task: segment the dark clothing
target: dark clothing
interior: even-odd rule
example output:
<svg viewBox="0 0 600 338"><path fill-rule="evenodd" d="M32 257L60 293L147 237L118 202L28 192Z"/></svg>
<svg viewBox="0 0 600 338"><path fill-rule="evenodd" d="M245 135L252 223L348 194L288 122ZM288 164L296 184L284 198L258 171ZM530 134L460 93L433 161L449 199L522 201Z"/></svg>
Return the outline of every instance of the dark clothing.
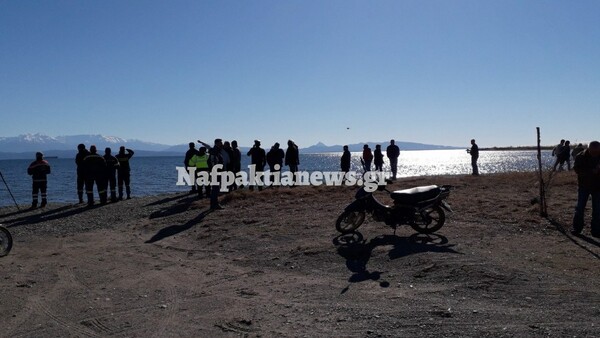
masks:
<svg viewBox="0 0 600 338"><path fill-rule="evenodd" d="M283 165L283 161L285 156L283 149L277 149L273 148L267 153L266 158L268 166L269 164L270 171L280 171ZM277 170L275 168L276 163L277 164L279 165L279 169Z"/></svg>
<svg viewBox="0 0 600 338"><path fill-rule="evenodd" d="M587 202L590 196L592 197L592 209L591 232L593 236L600 237L600 156L592 157L588 150L585 150L575 157L574 169L577 174L578 182L578 199L573 220L573 230L578 233L581 232L584 226L584 215Z"/></svg>
<svg viewBox="0 0 600 338"><path fill-rule="evenodd" d="M578 186L585 188L592 191L600 191L600 157L594 157L590 155L589 150L585 150L577 156L574 165L574 169L577 175L578 182Z"/></svg>
<svg viewBox="0 0 600 338"><path fill-rule="evenodd" d="M211 187L207 190L207 194L210 194L210 209L216 209L220 208L218 201L220 186L216 185L212 185L213 182L211 182ZM224 163L223 155L221 154L221 150L214 147L209 149L209 162L211 166L219 164L223 165ZM220 174L217 178L220 179ZM224 171L222 169L218 171ZM220 184L220 180L218 183Z"/></svg>
<svg viewBox="0 0 600 338"><path fill-rule="evenodd" d="M383 171L383 165L384 161L383 159L383 155L380 149L376 149L374 152L374 159L373 159L375 167L375 170Z"/></svg>
<svg viewBox="0 0 600 338"><path fill-rule="evenodd" d="M134 155L134 151L130 149L126 149L127 153L123 153L119 152L116 156L118 160L120 165L118 170L121 172L127 171L128 173L130 170L130 166L129 161L132 157Z"/></svg>
<svg viewBox="0 0 600 338"><path fill-rule="evenodd" d="M101 203L105 203L107 201L106 182L106 162L104 158L97 154L90 154L84 158L83 162L86 181L86 190L89 206L94 204L93 191L93 187L95 183Z"/></svg>
<svg viewBox="0 0 600 338"><path fill-rule="evenodd" d="M573 160L575 160L576 156L585 150L582 146L576 146L573 150L571 155L572 155Z"/></svg>
<svg viewBox="0 0 600 338"><path fill-rule="evenodd" d="M117 171L118 175L118 183L119 199L123 199L123 185L125 185L126 195L127 193L127 198L130 198L131 191L130 186L130 166L129 162L131 158L134 154L134 151L130 149L126 149L127 153L123 152L119 152L116 157L119 162L119 167Z"/></svg>
<svg viewBox="0 0 600 338"><path fill-rule="evenodd" d="M299 151L297 146L295 145L291 145L293 146L288 146L288 147L285 154L285 165L291 166L290 167L290 171L292 171L291 168L293 165L297 170L297 166L300 164L299 159Z"/></svg>
<svg viewBox="0 0 600 338"><path fill-rule="evenodd" d="M350 151L344 151L342 156L340 165L341 167L341 171L346 172L350 171L351 163L351 155Z"/></svg>
<svg viewBox="0 0 600 338"><path fill-rule="evenodd" d="M265 150L259 147L255 146L248 151L247 155L252 157L251 158L251 164L256 165L256 172L263 171L266 163L266 155Z"/></svg>
<svg viewBox="0 0 600 338"><path fill-rule="evenodd" d="M84 158L91 153L86 149L78 152L76 156L75 160L77 167L77 192L80 203L83 203L83 197L85 182L85 170L83 162Z"/></svg>
<svg viewBox="0 0 600 338"><path fill-rule="evenodd" d="M107 187L110 187L111 201L116 201L116 184L117 186L116 171L120 165L117 158L111 155L104 155L103 159L104 158L106 162L106 181Z"/></svg>
<svg viewBox="0 0 600 338"><path fill-rule="evenodd" d="M232 153L230 158L231 160L231 170L234 174L241 171L241 153L239 149L237 148L232 148Z"/></svg>
<svg viewBox="0 0 600 338"><path fill-rule="evenodd" d="M37 160L33 162L32 161L27 170L28 175L32 176L34 182L47 182L47 175L51 173L50 164L45 160Z"/></svg>
<svg viewBox="0 0 600 338"><path fill-rule="evenodd" d="M36 207L38 202L38 193L41 193L42 201L42 206L45 206L47 202L47 175L51 173L50 165L47 161L43 160L37 160L32 162L29 166L27 170L28 174L32 176L32 207Z"/></svg>
<svg viewBox="0 0 600 338"><path fill-rule="evenodd" d="M390 144L386 149L386 154L390 161L390 168L392 172L393 178L396 178L397 174L397 168L398 158L400 154L400 150L398 146L394 144L395 145Z"/></svg>
<svg viewBox="0 0 600 338"><path fill-rule="evenodd" d="M471 148L469 152L471 156L472 171L472 175L476 175L475 176L479 175L477 162L479 155L479 150L477 144L473 143Z"/></svg>
<svg viewBox="0 0 600 338"><path fill-rule="evenodd" d="M386 154L388 158L395 158L399 157L400 153L400 150L398 146L394 144L395 145L389 145L386 149Z"/></svg>

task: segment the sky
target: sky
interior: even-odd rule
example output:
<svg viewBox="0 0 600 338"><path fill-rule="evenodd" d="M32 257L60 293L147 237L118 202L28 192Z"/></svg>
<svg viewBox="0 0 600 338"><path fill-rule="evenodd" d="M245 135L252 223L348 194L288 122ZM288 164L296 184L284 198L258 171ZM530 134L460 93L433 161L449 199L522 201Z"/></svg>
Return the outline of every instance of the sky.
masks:
<svg viewBox="0 0 600 338"><path fill-rule="evenodd" d="M481 147L533 145L537 142L536 127L541 127L542 145L556 144L562 137L574 143L600 139L600 1L444 0L355 1L351 0L195 0L191 1L117 0L64 1L0 0L0 137L39 132L48 135L100 134L176 145L199 139L209 142L218 137L250 146L257 137L266 145L294 139L301 148L320 142L330 145L390 140L467 147L473 137Z"/></svg>

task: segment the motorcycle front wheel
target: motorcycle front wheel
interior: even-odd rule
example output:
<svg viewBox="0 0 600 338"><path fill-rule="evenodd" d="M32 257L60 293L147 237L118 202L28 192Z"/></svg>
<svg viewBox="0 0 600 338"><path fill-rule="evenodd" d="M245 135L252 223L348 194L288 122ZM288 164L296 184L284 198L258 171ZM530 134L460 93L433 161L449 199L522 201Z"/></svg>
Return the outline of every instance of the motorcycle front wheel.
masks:
<svg viewBox="0 0 600 338"><path fill-rule="evenodd" d="M409 225L418 232L424 234L430 234L435 232L442 228L445 222L445 213L443 209L439 206L435 206L428 208L419 213L416 213L414 222Z"/></svg>
<svg viewBox="0 0 600 338"><path fill-rule="evenodd" d="M5 228L1 226L0 227L0 257L5 256L9 253L12 247L12 238L10 232Z"/></svg>
<svg viewBox="0 0 600 338"><path fill-rule="evenodd" d="M341 233L346 234L350 233L354 231L364 222L365 218L365 212L353 211L344 211L338 218L336 222L336 230Z"/></svg>

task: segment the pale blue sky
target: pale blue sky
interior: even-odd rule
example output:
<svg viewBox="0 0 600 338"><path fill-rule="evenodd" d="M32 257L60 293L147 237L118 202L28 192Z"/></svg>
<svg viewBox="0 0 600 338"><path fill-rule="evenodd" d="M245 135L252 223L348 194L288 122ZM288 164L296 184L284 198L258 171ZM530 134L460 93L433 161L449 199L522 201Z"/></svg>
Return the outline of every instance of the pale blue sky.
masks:
<svg viewBox="0 0 600 338"><path fill-rule="evenodd" d="M348 0L198 1L14 1L0 1L0 137L40 132L51 136L96 133L170 144L186 143L199 138L209 141L219 136L248 146L255 137L268 144L293 138L302 147L316 143L337 144L394 139L405 141L468 147L470 138L477 138L479 146L532 145L536 142L535 127L542 127L543 144L554 144L561 138L582 142L600 138L600 1L490 1L478 0L352 1Z"/></svg>

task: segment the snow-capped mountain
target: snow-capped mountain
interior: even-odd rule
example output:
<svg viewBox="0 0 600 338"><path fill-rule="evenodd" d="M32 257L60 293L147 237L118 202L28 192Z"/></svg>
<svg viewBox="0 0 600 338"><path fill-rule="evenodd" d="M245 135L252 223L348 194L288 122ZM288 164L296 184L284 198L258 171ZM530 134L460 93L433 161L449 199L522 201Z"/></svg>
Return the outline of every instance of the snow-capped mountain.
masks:
<svg viewBox="0 0 600 338"><path fill-rule="evenodd" d="M160 151L165 150L171 146L156 143L148 142L132 139L129 140L114 136L92 135L83 135L61 136L54 137L38 133L34 134L26 134L13 137L0 137L0 152L11 152L9 153L57 150L75 150L78 144L82 143L89 147L90 145L94 144L100 149L107 147L117 148L122 145L137 150Z"/></svg>

